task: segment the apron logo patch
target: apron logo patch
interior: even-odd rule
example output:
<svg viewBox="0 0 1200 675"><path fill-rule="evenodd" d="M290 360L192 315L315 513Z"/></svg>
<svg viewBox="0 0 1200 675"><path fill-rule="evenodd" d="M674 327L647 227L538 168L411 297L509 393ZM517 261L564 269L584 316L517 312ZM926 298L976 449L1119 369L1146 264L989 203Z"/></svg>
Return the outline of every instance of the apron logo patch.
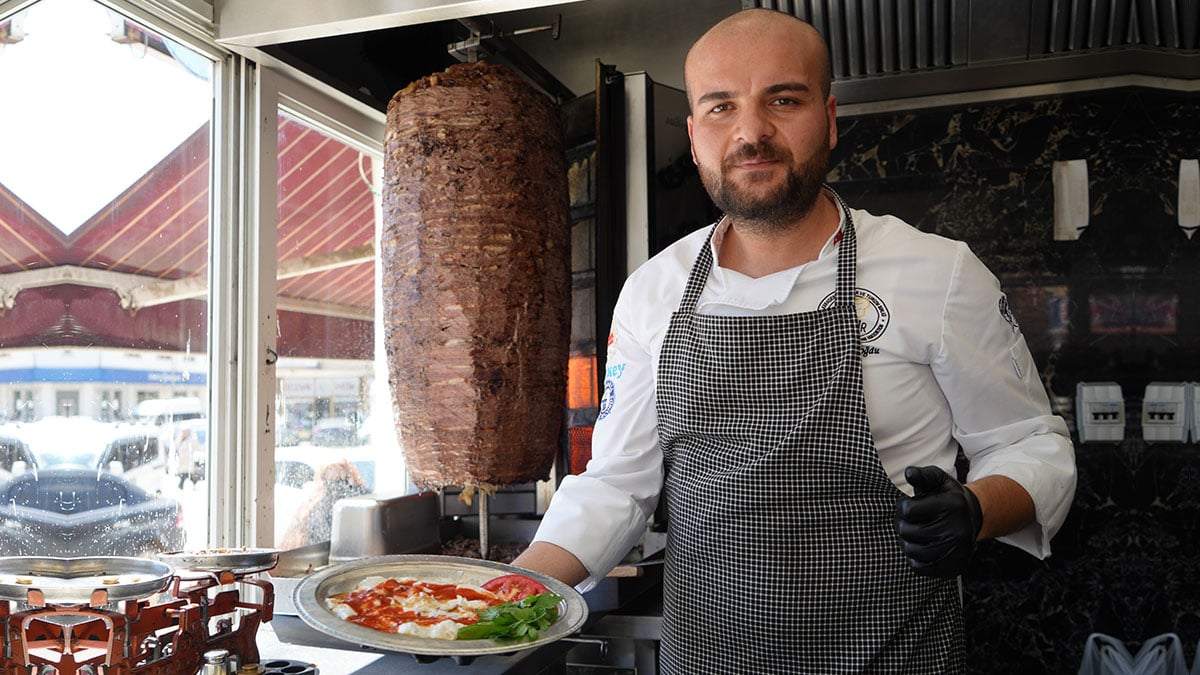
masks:
<svg viewBox="0 0 1200 675"><path fill-rule="evenodd" d="M1015 333L1019 332L1020 328L1018 323L1012 313L1006 296L1002 294L999 299L998 306L999 312L1001 316L1011 327L1013 332Z"/></svg>
<svg viewBox="0 0 1200 675"><path fill-rule="evenodd" d="M878 339L886 330L890 322L890 311L880 297L868 290L860 287L855 289L855 307L860 329L860 343L868 343ZM826 309L834 305L835 294L831 292L819 304L818 309Z"/></svg>
<svg viewBox="0 0 1200 675"><path fill-rule="evenodd" d="M604 392L601 401L597 421L603 420L609 413L612 409L615 399L615 387L614 382L610 379L606 379L604 385Z"/></svg>

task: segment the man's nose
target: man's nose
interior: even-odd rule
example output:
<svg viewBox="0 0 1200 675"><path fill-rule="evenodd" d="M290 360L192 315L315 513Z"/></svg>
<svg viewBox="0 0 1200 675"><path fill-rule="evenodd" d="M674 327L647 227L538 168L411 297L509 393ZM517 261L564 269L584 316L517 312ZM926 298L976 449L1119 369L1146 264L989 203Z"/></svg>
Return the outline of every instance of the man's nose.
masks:
<svg viewBox="0 0 1200 675"><path fill-rule="evenodd" d="M775 128L766 111L759 107L755 106L742 109L739 115L736 140L753 145L763 140L771 138L775 132Z"/></svg>

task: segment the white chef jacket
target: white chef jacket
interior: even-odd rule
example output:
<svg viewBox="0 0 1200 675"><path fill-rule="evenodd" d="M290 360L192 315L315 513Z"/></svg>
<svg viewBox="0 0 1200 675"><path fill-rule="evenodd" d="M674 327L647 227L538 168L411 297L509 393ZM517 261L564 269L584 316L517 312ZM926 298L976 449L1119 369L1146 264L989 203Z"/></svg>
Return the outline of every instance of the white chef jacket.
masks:
<svg viewBox="0 0 1200 675"><path fill-rule="evenodd" d="M856 305L860 322L865 403L882 466L900 490L913 494L903 475L907 466L937 465L953 475L958 444L970 460L968 482L990 475L1006 475L1030 493L1036 508L1036 523L1000 539L1043 559L1050 552L1049 542L1064 521L1076 486L1074 452L1065 421L1051 414L1047 394L999 283L965 244L917 230L897 218L852 209L858 244ZM655 383L661 345L673 312L678 308L690 270L711 229L706 226L670 246L629 275L615 307L608 347L604 391L592 441L593 456L584 473L563 479L533 540L553 543L573 553L592 575L578 587L589 590L636 545L657 505L664 476L655 405ZM695 311L702 314L748 316L809 312L833 301L839 236L831 237L815 261L756 279L720 267L717 253L728 224L719 223L711 243L714 264Z"/></svg>

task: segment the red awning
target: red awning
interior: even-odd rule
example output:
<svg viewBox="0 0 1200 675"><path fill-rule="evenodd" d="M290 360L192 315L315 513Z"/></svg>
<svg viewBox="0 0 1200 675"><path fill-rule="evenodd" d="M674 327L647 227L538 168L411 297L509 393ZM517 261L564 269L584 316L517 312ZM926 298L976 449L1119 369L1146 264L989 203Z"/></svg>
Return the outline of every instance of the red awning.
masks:
<svg viewBox="0 0 1200 675"><path fill-rule="evenodd" d="M0 330L0 347L67 345L178 349L202 350L207 327L205 297L209 233L209 128L205 124L161 162L68 237L0 184ZM368 181L372 170L360 152L293 120L281 117L278 138L279 159L278 282L281 331L279 351L282 355L343 358L372 358L374 208ZM123 286L138 289L122 298Z"/></svg>

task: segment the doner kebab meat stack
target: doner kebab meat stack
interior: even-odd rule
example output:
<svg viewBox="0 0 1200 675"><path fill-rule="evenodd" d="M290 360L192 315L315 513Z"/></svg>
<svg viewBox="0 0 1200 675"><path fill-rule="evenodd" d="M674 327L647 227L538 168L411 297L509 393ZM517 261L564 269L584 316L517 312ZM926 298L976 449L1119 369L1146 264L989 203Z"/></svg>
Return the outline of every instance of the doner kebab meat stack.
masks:
<svg viewBox="0 0 1200 675"><path fill-rule="evenodd" d="M548 478L563 424L570 323L569 217L563 123L557 105L506 67L479 62L455 65L415 82L395 94L388 106L385 144L384 229L381 252L384 323L389 380L401 445L412 481L421 488L463 487L467 498L475 490Z"/></svg>

